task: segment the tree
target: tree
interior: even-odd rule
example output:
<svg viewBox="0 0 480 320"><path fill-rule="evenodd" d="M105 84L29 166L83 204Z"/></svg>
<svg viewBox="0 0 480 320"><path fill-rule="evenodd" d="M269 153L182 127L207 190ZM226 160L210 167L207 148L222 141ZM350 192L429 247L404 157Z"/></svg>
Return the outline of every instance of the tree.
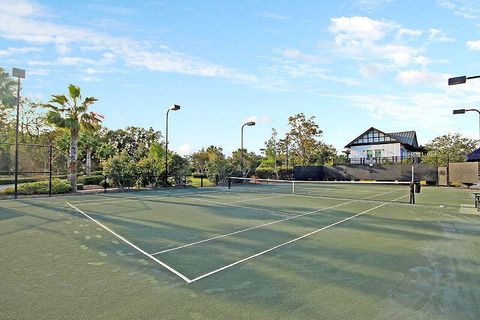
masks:
<svg viewBox="0 0 480 320"><path fill-rule="evenodd" d="M10 130L15 128L8 124L8 117L9 113L13 108L15 104L16 99L14 93L16 89L16 81L12 78L5 71L3 68L0 68L0 141L8 141L8 134Z"/></svg>
<svg viewBox="0 0 480 320"><path fill-rule="evenodd" d="M264 170L271 170L275 174L275 178L278 179L279 177L277 168L278 152L279 146L278 135L275 129L272 127L272 134L270 138L265 143L265 148L261 149L264 155L264 159L261 162L258 168Z"/></svg>
<svg viewBox="0 0 480 320"><path fill-rule="evenodd" d="M459 132L454 134L447 134L435 138L425 145L427 153L422 159L422 163L429 163L441 166L446 166L450 162L462 162L466 161L466 155L470 153L476 149L478 144L478 140L463 137Z"/></svg>
<svg viewBox="0 0 480 320"><path fill-rule="evenodd" d="M317 147L317 143L322 134L322 132L319 127L315 122L315 117L313 116L307 119L303 112L289 117L288 122L289 122L290 130L287 134L288 139L292 146L292 150L291 154L295 157L295 163L302 165L307 165L311 164Z"/></svg>
<svg viewBox="0 0 480 320"><path fill-rule="evenodd" d="M126 150L131 157L138 161L147 155L149 148L154 144L162 143L162 136L160 131L156 131L152 128L147 129L143 128L130 126L125 129L111 130L104 135L107 142L116 148L118 152Z"/></svg>
<svg viewBox="0 0 480 320"><path fill-rule="evenodd" d="M101 146L102 140L99 134L97 133L99 128L98 127L91 130L87 129L82 133L80 135L79 143L84 154L85 160L85 174L90 177L92 170L93 166L92 161L92 156L95 151Z"/></svg>
<svg viewBox="0 0 480 320"><path fill-rule="evenodd" d="M248 152L247 149L243 149L243 160L245 173L247 177L253 175L256 169L259 165L262 157L258 155L253 152ZM228 158L228 161L232 170L232 173L235 173L237 175L243 175L241 170L242 166L242 149L238 149L233 151L231 157Z"/></svg>
<svg viewBox="0 0 480 320"><path fill-rule="evenodd" d="M203 148L202 149L198 151L193 153L190 157L190 159L193 169L194 167L195 172L201 175L205 175L206 171L206 168L209 158L208 152Z"/></svg>
<svg viewBox="0 0 480 320"><path fill-rule="evenodd" d="M69 180L71 184L73 193L77 191L76 182L78 148L78 141L80 132L82 128L93 129L95 125L101 122L103 117L97 113L88 111L89 107L95 103L97 99L93 97L88 97L82 100L80 87L70 84L68 88L69 91L68 96L64 95L52 95L52 99L44 106L50 110L47 114L47 121L51 124L59 128L65 128L69 130L71 138L69 152Z"/></svg>
<svg viewBox="0 0 480 320"><path fill-rule="evenodd" d="M218 177L220 181L225 181L230 175L232 171L231 165L230 165L225 156L221 147L211 146L206 149L208 157L208 161L206 167L207 176L211 181L215 181L216 177Z"/></svg>

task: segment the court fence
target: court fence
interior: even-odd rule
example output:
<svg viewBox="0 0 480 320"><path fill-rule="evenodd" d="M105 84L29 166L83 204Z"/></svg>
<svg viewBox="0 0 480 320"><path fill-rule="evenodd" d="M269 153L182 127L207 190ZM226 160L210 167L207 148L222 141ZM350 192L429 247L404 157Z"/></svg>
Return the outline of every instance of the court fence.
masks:
<svg viewBox="0 0 480 320"><path fill-rule="evenodd" d="M41 195L50 196L57 193L71 193L68 170L69 166L69 157L67 153L51 145L43 144L18 144L18 165L16 165L16 153L15 144L9 143L0 143L0 198L16 198L20 196ZM80 193L85 192L99 192L156 189L170 187L177 188L214 186L223 183L217 176L212 182L204 175L194 175L189 171L170 174L166 179L164 174L150 175L136 171L132 172L113 172L107 175L99 168L91 168L78 159L77 164L77 189Z"/></svg>

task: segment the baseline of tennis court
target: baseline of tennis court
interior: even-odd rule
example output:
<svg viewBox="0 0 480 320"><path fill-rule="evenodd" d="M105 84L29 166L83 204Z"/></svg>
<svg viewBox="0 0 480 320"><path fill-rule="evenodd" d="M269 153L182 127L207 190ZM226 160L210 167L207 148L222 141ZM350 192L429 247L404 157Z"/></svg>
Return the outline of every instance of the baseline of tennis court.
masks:
<svg viewBox="0 0 480 320"><path fill-rule="evenodd" d="M197 281L292 244L305 238L340 225L365 214L402 200L409 196L400 188L389 188L380 190L376 188L355 199L332 198L272 193L269 189L263 194L259 192L230 192L223 189L214 189L203 192L180 192L161 195L142 195L100 197L86 201L72 201L66 203L86 219L90 219L147 258L189 283Z"/></svg>

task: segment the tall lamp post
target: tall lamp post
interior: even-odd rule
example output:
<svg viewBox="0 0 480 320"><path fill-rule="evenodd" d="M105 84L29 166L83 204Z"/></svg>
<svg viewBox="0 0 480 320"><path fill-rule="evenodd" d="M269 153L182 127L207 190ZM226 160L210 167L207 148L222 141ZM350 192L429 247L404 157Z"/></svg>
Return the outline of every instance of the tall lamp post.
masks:
<svg viewBox="0 0 480 320"><path fill-rule="evenodd" d="M475 76L463 76L453 77L448 79L448 84L449 86L453 85L464 84L468 80L480 78L480 74ZM474 111L478 113L479 115L479 139L480 137L480 111L476 109L455 109L457 110L453 110L453 114L463 114L466 112L470 111ZM480 139L479 142L480 144Z"/></svg>
<svg viewBox="0 0 480 320"><path fill-rule="evenodd" d="M16 125L15 148L15 166L14 189L14 198L17 198L18 194L18 170L19 144L18 140L19 134L19 120L20 98L21 83L20 79L25 79L25 70L17 68L12 68L12 77L17 77L17 97L16 120Z"/></svg>
<svg viewBox="0 0 480 320"><path fill-rule="evenodd" d="M477 112L479 116L479 144L480 142L480 110L476 109L455 109L454 111L453 109L453 114L465 114L467 112Z"/></svg>
<svg viewBox="0 0 480 320"><path fill-rule="evenodd" d="M174 104L167 110L166 115L166 125L165 134L166 132L165 141L165 180L164 178L165 187L167 187L168 179L168 116L170 111L176 111L180 110L181 107L178 105Z"/></svg>
<svg viewBox="0 0 480 320"><path fill-rule="evenodd" d="M255 122L251 121L243 124L241 128L241 167L242 177L246 176L245 175L244 170L244 157L243 155L244 151L243 144L243 131L245 126L255 126Z"/></svg>

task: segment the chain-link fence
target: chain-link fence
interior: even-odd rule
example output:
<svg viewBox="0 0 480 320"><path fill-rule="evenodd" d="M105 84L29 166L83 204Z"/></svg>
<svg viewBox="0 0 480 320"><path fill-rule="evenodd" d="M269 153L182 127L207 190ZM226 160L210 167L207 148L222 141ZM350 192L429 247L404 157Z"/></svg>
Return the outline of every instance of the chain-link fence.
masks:
<svg viewBox="0 0 480 320"><path fill-rule="evenodd" d="M16 171L15 159L16 157L15 144L7 143L0 143L0 198L10 198L27 195L66 193L72 192L68 171L69 167L69 154L50 145L32 144L18 144L18 167ZM216 186L225 182L217 177L210 179L201 175L192 175L190 170L181 170L171 174L165 179L165 174L153 175L148 175L135 168L131 170L110 170L106 175L99 166L90 169L82 160L77 160L77 190L83 192L98 192L140 190L170 188L187 188L191 187L198 188Z"/></svg>

